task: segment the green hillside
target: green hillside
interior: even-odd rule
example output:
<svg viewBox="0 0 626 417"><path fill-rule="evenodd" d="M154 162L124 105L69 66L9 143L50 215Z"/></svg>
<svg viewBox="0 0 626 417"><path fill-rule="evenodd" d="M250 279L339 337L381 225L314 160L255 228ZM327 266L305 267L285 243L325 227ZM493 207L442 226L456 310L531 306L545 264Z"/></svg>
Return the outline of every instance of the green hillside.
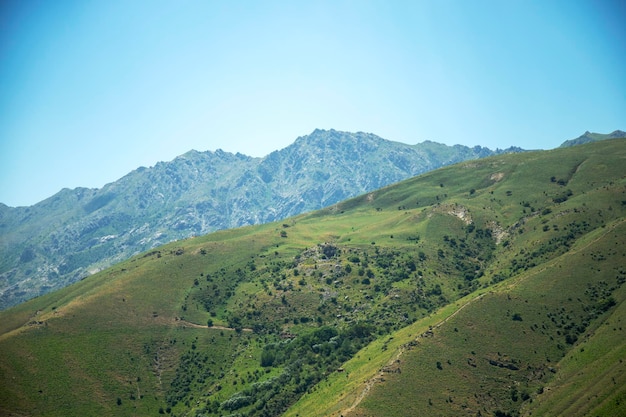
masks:
<svg viewBox="0 0 626 417"><path fill-rule="evenodd" d="M38 204L28 207L8 207L0 203L0 310L62 288L137 254L171 242L224 229L271 222L332 205L347 199L443 166L504 153L523 152L519 147L493 151L484 147L451 146L429 141L413 145L390 141L369 133L316 130L309 135L300 137L292 144L260 159L222 151L204 152L190 151L168 162L160 162L149 168L141 167L99 189L65 189Z"/></svg>
<svg viewBox="0 0 626 417"><path fill-rule="evenodd" d="M271 224L228 230L169 244L133 258L57 292L42 296L0 313L0 415L76 416L81 415L270 416L282 414L295 416L494 415L618 415L626 413L626 336L626 287L626 141L612 140L548 151L491 157L444 168L324 209Z"/></svg>
<svg viewBox="0 0 626 417"><path fill-rule="evenodd" d="M564 147L575 146L587 143L605 140L611 139L622 138L626 137L626 132L620 130L616 130L608 134L594 133L587 131L582 135L577 138L565 141L559 146Z"/></svg>

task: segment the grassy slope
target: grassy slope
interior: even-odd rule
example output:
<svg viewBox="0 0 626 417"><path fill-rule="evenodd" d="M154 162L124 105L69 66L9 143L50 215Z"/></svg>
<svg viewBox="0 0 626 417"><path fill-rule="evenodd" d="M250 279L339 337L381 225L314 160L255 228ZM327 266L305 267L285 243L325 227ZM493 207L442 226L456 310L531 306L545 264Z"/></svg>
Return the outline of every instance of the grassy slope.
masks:
<svg viewBox="0 0 626 417"><path fill-rule="evenodd" d="M357 415L393 415L394 409L431 414L473 410L516 412L523 404L524 410L565 409L572 394L586 390L578 363L584 363L589 372L607 365L605 358L623 356L623 344L600 358L583 354L620 338L599 325L607 316L613 321L621 320L623 289L612 291L618 305L589 323L577 342L590 346L583 351L564 341L564 333L551 319L580 323L589 315L584 306L600 300L583 300L588 280L597 287L599 280L614 281L623 262L620 250L604 247L624 235L620 221L624 216L624 141L610 142L547 152L503 156L442 169L317 212L273 224L226 231L167 245L152 253L139 256L63 290L35 299L0 314L0 413L11 415L82 415L86 414L155 415L161 408L181 416L191 409L224 414L215 407L258 383L280 377L286 366L259 367L263 347L278 340L281 331L304 335L322 324L342 329L356 322L373 323L378 338L343 366L345 372L324 371L322 380L289 411L290 415L335 414L349 410L364 393L368 394L352 411ZM598 393L598 410L611 410L617 390L607 388ZM468 303L466 307L413 347L411 341ZM340 249L333 260L319 256L326 242ZM603 383L622 376L619 366L596 377ZM239 331L205 328L208 320L219 326L238 327ZM490 359L505 366L516 361L517 371L488 364ZM372 270L371 283L364 284L360 270ZM370 383L383 367L384 384ZM577 274L599 263L601 272ZM421 388L410 398L406 389L417 384ZM534 394L540 385L546 387L541 397ZM254 412L252 404L237 411ZM417 269L407 268L413 258ZM475 231L467 229L470 217ZM477 231L489 231L488 239ZM523 321L511 319L517 313Z"/></svg>
<svg viewBox="0 0 626 417"><path fill-rule="evenodd" d="M590 303L571 298L602 281L616 286L617 266L624 256L623 250L615 251L615 247L625 247L626 224L621 222L608 230L601 241L591 241L588 246L575 249L536 271L530 271L514 281L495 289L465 308L435 331L432 337L418 339L418 346L404 354L395 367L402 372L385 374L384 379L359 406L353 415L425 415L492 415L498 411L514 415L525 398L524 407L536 415L621 415L626 411L623 390L626 365L621 361L626 353L625 333L618 325L623 318L624 293L623 288L613 293L621 308L590 322L575 346L568 345L557 332L562 331L547 316L558 316L557 320L574 321L587 314L582 310ZM612 254L607 260L610 267L590 270L587 258L599 251ZM521 321L511 320L512 314L520 314ZM515 370L498 365L515 365Z"/></svg>
<svg viewBox="0 0 626 417"><path fill-rule="evenodd" d="M16 413L49 415L110 414L154 414L163 403L166 388L174 377L175 368L182 354L199 338L198 345L211 347L213 362L228 364L232 362L231 355L240 342L226 332L189 327L179 320L180 306L193 282L191 271L198 269L197 256L175 255L179 249L195 251L195 241L185 241L185 249L176 244L161 248L162 257L158 253L133 259L61 291L41 297L12 309L8 320L3 320L1 375L3 379L0 400L6 409ZM219 246L213 256L234 253L232 247L247 230L242 229L228 235L230 243ZM210 239L219 241L223 235L215 234ZM237 262L236 256L229 256L229 262ZM116 398L122 398L122 405L117 407ZM155 364L158 354L161 364ZM142 401L135 400L143 395ZM17 327L20 322L27 324Z"/></svg>
<svg viewBox="0 0 626 417"><path fill-rule="evenodd" d="M316 392L303 398L287 415L473 415L479 411L488 416L499 411L515 414L524 396L533 393L549 380L552 372L545 372L547 361L556 362L567 352L573 359L582 353L562 340L561 329L555 327L538 337L536 325L544 325L545 318L528 323L528 316L545 314L542 310L551 311L572 304L570 311L576 310L578 317L587 316L582 303L568 299L585 293L586 286L605 280L617 288L616 278L625 276L624 259L623 247L624 225L618 222L588 235L577 246L585 246L587 257L580 257L582 251L577 247L546 265L540 265L516 277L490 288L490 293L482 297L484 289L395 334L382 352L383 341L370 345L344 367L350 371L349 379L338 373L316 388ZM555 171L568 181L567 187L579 187L577 192L586 194L559 205L560 211L527 220L524 234L516 238L519 246L529 248L545 239L540 235L554 232L554 225L566 228L568 214L575 210L586 210L585 218L602 217L600 210L618 208L624 198L623 165L611 165L601 151L596 159L573 155L557 167L542 165L541 177ZM590 385L584 382L589 374L600 374L595 385L605 415L615 415L617 403L624 405L621 379L615 375L624 375L624 366L618 359L624 356L624 335L618 325L613 332L598 340L599 331L579 342L593 345L601 352L609 350L607 355L596 355L587 359L585 374L577 364L559 365L554 390L549 384L543 395L523 405L529 412L538 407L540 415L569 403L572 398L584 398ZM543 196L543 192L532 192L535 165L525 172L519 165L509 175L528 180L505 183L505 195ZM488 364L488 359L500 362L498 352L505 358L533 364L532 369L520 378L521 372ZM415 338L461 308L458 314L436 330L433 338ZM626 319L621 311L624 298L623 288L614 294L620 305L606 322ZM607 254L592 275L587 272L595 262L590 254ZM495 264L493 274L506 263L508 249L500 254L501 261ZM591 415L591 410L576 404L577 415ZM517 401L511 400L512 386L524 381L515 394ZM507 214L517 208L497 201ZM584 184L577 183L573 171L585 178ZM531 203L543 208L546 202L533 199ZM511 320L511 314L520 314L522 321ZM417 340L420 346L404 353ZM569 385L575 374L578 379L573 387ZM542 224L551 226L548 232L543 232ZM513 224L510 216L506 216L509 226ZM618 182L602 181L614 177ZM562 416L573 413L569 408ZM590 324L599 327L600 320ZM522 283L511 287L511 282ZM441 370L435 365L441 363Z"/></svg>

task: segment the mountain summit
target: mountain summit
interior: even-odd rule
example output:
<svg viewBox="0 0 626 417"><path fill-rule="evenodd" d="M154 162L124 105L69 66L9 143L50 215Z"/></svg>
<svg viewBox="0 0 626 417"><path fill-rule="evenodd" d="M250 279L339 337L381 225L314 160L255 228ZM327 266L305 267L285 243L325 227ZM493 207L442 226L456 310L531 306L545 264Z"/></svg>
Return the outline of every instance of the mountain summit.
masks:
<svg viewBox="0 0 626 417"><path fill-rule="evenodd" d="M309 135L298 138L292 145L259 158L217 150L213 152L190 151L169 162L160 162L151 168L140 167L122 178L99 189L65 189L34 206L14 208L0 205L0 228L3 255L0 261L0 309L74 282L132 255L171 241L208 233L216 230L268 222L328 206L349 198L445 165L506 152L521 151L516 148L494 151L482 147L450 146L428 141L415 145L389 141L369 133L352 133L333 130L315 130Z"/></svg>

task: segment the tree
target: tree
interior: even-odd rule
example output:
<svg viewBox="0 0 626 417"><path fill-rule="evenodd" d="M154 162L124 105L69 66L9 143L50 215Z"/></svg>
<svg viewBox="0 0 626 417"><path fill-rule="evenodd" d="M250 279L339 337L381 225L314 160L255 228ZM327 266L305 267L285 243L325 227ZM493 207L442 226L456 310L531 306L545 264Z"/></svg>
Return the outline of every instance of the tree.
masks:
<svg viewBox="0 0 626 417"><path fill-rule="evenodd" d="M272 366L276 358L275 354L272 350L266 349L264 349L261 355L261 366L264 367L268 367Z"/></svg>
<svg viewBox="0 0 626 417"><path fill-rule="evenodd" d="M409 270L413 272L416 271L416 265L415 263L412 259L407 262L407 266L409 269Z"/></svg>
<svg viewBox="0 0 626 417"><path fill-rule="evenodd" d="M338 251L338 248L332 245L328 244L327 244L322 247L322 251L326 258L330 259L336 255Z"/></svg>

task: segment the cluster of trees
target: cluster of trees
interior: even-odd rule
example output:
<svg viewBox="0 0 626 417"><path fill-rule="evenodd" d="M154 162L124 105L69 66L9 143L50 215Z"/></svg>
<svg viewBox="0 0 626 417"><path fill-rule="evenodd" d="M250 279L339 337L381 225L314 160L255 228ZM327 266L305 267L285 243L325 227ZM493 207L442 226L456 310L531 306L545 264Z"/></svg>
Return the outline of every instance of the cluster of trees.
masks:
<svg viewBox="0 0 626 417"><path fill-rule="evenodd" d="M495 249L495 242L492 235L491 230L487 229L476 228L474 224L469 224L466 229L466 236L457 239L444 234L443 240L449 247L451 251L454 267L465 281L467 288L467 292L475 288L474 280L483 276L486 263L490 260Z"/></svg>
<svg viewBox="0 0 626 417"><path fill-rule="evenodd" d="M240 268L229 271L222 267L220 270L212 274L208 273L207 274L201 273L199 278L194 279L194 290L191 294L192 301L198 302L209 312L214 312L219 306L224 304L234 294L235 290L240 283L245 281L249 278L247 270ZM253 270L254 266L247 265L249 269ZM187 308L183 305L183 311Z"/></svg>
<svg viewBox="0 0 626 417"><path fill-rule="evenodd" d="M274 304L258 310L255 297L239 300L239 310L231 311L225 318L233 328L249 327L277 342L266 344L260 356L259 370L272 370L271 375L278 375L264 381L252 380L239 392L224 401L210 400L200 412L208 415L235 414L243 416L266 416L279 414L330 373L334 372L374 337L401 327L472 288L478 281L495 248L495 243L490 231L470 224L463 233L443 237L436 247L421 244L410 250L403 248L385 248L374 244L365 248L345 248L328 243L306 250L292 260L281 259L278 255L252 261L244 268L228 271L223 269L198 280L192 291L196 301L200 301L210 313L218 310L233 296L236 286L245 281L258 280L272 299ZM211 371L196 353L192 352L182 360L181 375L175 379L168 401L170 405L188 400L195 384ZM302 332L294 339L279 340L280 321L267 321L278 310L286 323L311 323L310 330ZM319 287L321 301L315 313L292 301L302 299L301 288L308 283ZM438 280L437 273L454 278L458 278L457 282ZM336 318L339 327L324 326ZM375 298L382 302L369 304ZM457 283L460 291L452 290ZM396 285L400 280L408 284ZM437 248L441 255L436 257Z"/></svg>
<svg viewBox="0 0 626 417"><path fill-rule="evenodd" d="M191 350L182 355L175 377L171 384L166 396L166 400L169 406L174 407L178 402L186 400L192 389L192 384L201 385L206 381L215 375L211 369L208 355L203 352L196 351L194 345Z"/></svg>
<svg viewBox="0 0 626 417"><path fill-rule="evenodd" d="M261 357L260 366L267 369L276 368L283 370L280 374L263 381L256 382L222 402L210 401L201 412L210 415L232 414L234 412L243 417L267 417L281 414L303 394L332 372L336 372L342 364L373 339L374 329L371 325L358 323L341 330L331 326L322 326L305 335L268 344L264 347Z"/></svg>

